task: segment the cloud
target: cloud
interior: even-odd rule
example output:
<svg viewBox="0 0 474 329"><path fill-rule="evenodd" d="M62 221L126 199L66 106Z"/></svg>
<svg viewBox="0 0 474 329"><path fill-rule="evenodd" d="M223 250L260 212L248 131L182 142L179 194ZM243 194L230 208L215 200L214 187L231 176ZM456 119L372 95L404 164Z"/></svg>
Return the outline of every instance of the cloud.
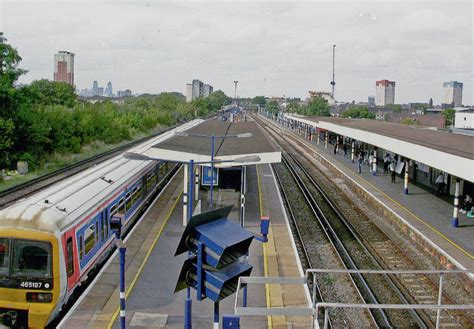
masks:
<svg viewBox="0 0 474 329"><path fill-rule="evenodd" d="M266 1L255 3L247 1L122 1L100 0L26 1L16 0L3 2L0 27L11 43L17 47L24 60L22 66L30 71L21 81L52 77L53 55L58 50L69 50L76 53L76 83L79 88L90 87L94 79L104 86L109 80L113 82L115 90L129 88L136 92L185 91L185 84L196 77L232 95L234 80L239 80L239 92L240 96L279 95L306 97L308 90L330 90L332 45L336 43L336 97L342 100L364 100L375 92L375 79L386 78L397 81L396 102L425 101L431 97L437 102L441 101L443 80L464 81L464 103L472 103L472 6L471 2L387 1L368 1L361 3L350 1L328 1L288 2Z"/></svg>

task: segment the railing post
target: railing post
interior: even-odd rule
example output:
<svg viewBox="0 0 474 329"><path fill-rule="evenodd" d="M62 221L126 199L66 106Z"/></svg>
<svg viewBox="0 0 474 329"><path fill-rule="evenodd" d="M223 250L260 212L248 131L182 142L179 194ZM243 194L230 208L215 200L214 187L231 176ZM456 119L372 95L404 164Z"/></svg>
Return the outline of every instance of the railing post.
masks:
<svg viewBox="0 0 474 329"><path fill-rule="evenodd" d="M329 314L328 316L329 308L327 307L325 307L324 318L324 329L328 329L329 319Z"/></svg>
<svg viewBox="0 0 474 329"><path fill-rule="evenodd" d="M312 306L313 310L312 323L311 325L312 329L314 328L314 324L317 318L317 312L315 315L316 299L316 277L314 272L312 272L313 283L312 292Z"/></svg>
<svg viewBox="0 0 474 329"><path fill-rule="evenodd" d="M122 243L120 247L119 246L120 259L119 264L120 262L120 323L121 329L125 329L126 327L126 307L125 302L126 304L125 297L125 262L126 248Z"/></svg>
<svg viewBox="0 0 474 329"><path fill-rule="evenodd" d="M442 302L443 281L443 275L441 272L439 282L438 303L439 307L440 306ZM441 311L440 307L437 311L436 324L436 329L439 329L440 327L440 321Z"/></svg>

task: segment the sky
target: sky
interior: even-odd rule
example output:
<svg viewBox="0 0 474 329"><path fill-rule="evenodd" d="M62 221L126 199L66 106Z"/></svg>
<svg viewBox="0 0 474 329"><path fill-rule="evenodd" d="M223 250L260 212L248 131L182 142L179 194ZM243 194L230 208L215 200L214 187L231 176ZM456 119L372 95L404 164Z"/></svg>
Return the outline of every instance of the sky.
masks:
<svg viewBox="0 0 474 329"><path fill-rule="evenodd" d="M375 94L375 80L388 79L396 82L396 103L427 102L432 97L435 104L441 103L443 92L442 81L456 80L464 83L463 104L473 104L473 1L384 0L354 1L264 1L260 2L238 1L171 1L51 0L0 0L0 30L12 45L17 48L23 59L21 67L30 71L19 80L24 84L40 78L53 79L54 53L60 50L75 52L75 84L78 89L91 88L94 79L104 88L108 81L112 82L114 90L130 89L135 93L173 91L186 92L186 84L197 78L233 97L235 80L239 80L237 95L241 97L253 97L259 95L307 98L309 90L330 91L332 76L332 46L336 43L336 100L341 101L367 101L367 96Z"/></svg>

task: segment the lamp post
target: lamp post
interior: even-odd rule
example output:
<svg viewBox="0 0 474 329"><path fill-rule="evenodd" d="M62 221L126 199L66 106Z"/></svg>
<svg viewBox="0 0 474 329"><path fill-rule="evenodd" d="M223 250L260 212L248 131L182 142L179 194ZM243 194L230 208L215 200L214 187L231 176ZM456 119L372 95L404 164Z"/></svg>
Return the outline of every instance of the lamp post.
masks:
<svg viewBox="0 0 474 329"><path fill-rule="evenodd" d="M236 79L234 82L235 87L234 98L235 105L237 105L237 94L236 96L237 90L237 86L238 82Z"/></svg>
<svg viewBox="0 0 474 329"><path fill-rule="evenodd" d="M211 138L211 158L209 163L211 164L211 170L210 193L210 209L213 209L213 199L214 177L214 168L215 140L218 138L245 138L252 137L252 133L245 133L234 135L229 135L215 136L213 133L211 136L207 135L195 134L184 132L176 132L175 135L183 137L190 137L207 138Z"/></svg>
<svg viewBox="0 0 474 329"><path fill-rule="evenodd" d="M169 161L184 164L188 164L189 176L188 212L188 222L191 218L193 213L193 195L194 173L194 165L211 164L211 171L213 174L213 165L223 163L237 163L260 162L260 156L246 156L230 160L225 160L215 159L211 155L211 161L205 161L195 162L192 158L189 162L183 161ZM185 305L184 326L185 329L192 329L192 311L191 288L188 286L186 293ZM144 161L165 161L164 159L151 157L139 153L129 152L124 152L123 156L128 159ZM216 327L216 320L217 322L217 328L219 321L219 304L214 302L214 327ZM250 137L252 134L241 134L241 137ZM177 133L176 135L185 136L194 136L186 133L186 135ZM194 135L200 137L208 137L210 136ZM212 173L211 180L211 185L214 178ZM239 137L239 135L235 135L234 137ZM212 206L212 198L211 200L211 208ZM221 136L213 136L216 137L223 137Z"/></svg>

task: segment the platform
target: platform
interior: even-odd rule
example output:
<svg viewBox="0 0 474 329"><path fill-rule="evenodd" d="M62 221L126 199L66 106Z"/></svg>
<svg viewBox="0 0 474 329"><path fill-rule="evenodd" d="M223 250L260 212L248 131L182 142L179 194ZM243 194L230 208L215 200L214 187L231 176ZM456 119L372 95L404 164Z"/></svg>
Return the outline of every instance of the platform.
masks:
<svg viewBox="0 0 474 329"><path fill-rule="evenodd" d="M409 185L409 195L404 194L403 181L399 176L393 185L388 174L382 174L380 167L378 174L374 176L369 171L368 165L363 165L362 174L357 174L357 163L352 163L350 159L350 151L345 158L341 149L338 154L334 154L334 148L331 144L326 150L323 140L318 146L317 141L311 142L294 132L289 128L283 128L308 145L312 146L321 157L353 181L355 186L362 189L400 219L412 233L417 234L425 241L417 241L425 244L427 249L438 250L441 264L446 267L454 266L463 269L474 269L474 219L468 218L463 214L459 213L459 228L451 227L451 220L453 209L451 204L431 193L412 184Z"/></svg>
<svg viewBox="0 0 474 329"><path fill-rule="evenodd" d="M175 250L183 231L181 199L182 189L182 172L169 185L166 193L173 196L168 202L159 199L139 226L126 242L127 248L127 328L182 328L184 320L184 307L185 291L174 294L174 289L185 255L174 257ZM271 224L268 244L253 240L249 255L249 261L254 267L251 276L301 276L300 266L272 172L269 165L247 167L247 205L245 227L257 234L260 228L260 218L262 214L270 216ZM118 268L115 256L82 299L70 318L62 324L62 328L118 328ZM268 285L249 290L248 304L254 306L263 306L308 305L308 294L302 287L290 289L280 285ZM242 328L287 328L290 322L294 328L310 328L310 319L257 316L241 319ZM193 328L210 328L212 324L212 303L207 300L198 303L194 290L192 296ZM216 193L214 197L220 205L235 204L234 210L229 217L238 223L239 217L238 209L239 192L224 190ZM234 295L222 301L220 307L221 319L223 314L233 314ZM204 211L207 206L207 194L200 192Z"/></svg>

